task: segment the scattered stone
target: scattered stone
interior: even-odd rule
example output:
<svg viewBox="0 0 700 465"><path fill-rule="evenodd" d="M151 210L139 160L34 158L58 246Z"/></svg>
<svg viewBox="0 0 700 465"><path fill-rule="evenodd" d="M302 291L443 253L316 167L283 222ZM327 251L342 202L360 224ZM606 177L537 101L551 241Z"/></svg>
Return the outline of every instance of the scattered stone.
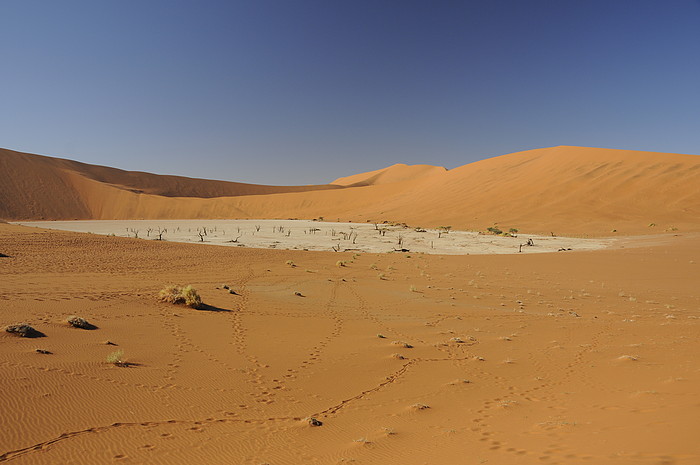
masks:
<svg viewBox="0 0 700 465"><path fill-rule="evenodd" d="M420 403L415 403L417 404L414 404L410 407L416 410L425 410L431 408L428 405Z"/></svg>
<svg viewBox="0 0 700 465"><path fill-rule="evenodd" d="M470 380L466 379L457 379L453 381L448 384L455 385L466 384L470 384L471 382Z"/></svg>
<svg viewBox="0 0 700 465"><path fill-rule="evenodd" d="M21 337L31 337L29 338L45 336L44 334L27 324L17 324L15 325L10 325L5 328L6 332L17 335Z"/></svg>
<svg viewBox="0 0 700 465"><path fill-rule="evenodd" d="M319 427L323 425L323 422L319 420L314 417L309 417L307 420L307 421L310 426Z"/></svg>
<svg viewBox="0 0 700 465"><path fill-rule="evenodd" d="M223 289L228 290L230 289L228 285L224 284L222 286Z"/></svg>
<svg viewBox="0 0 700 465"><path fill-rule="evenodd" d="M96 329L97 327L89 322L85 319L81 317L75 316L69 316L66 321L70 325L76 328L90 330Z"/></svg>

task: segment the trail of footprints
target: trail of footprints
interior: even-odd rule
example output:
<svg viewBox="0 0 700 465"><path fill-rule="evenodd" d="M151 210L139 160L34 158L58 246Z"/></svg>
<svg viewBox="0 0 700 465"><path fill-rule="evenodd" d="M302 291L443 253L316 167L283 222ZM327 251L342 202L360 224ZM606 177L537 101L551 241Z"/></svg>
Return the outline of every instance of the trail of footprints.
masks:
<svg viewBox="0 0 700 465"><path fill-rule="evenodd" d="M257 403L268 404L274 402L275 392L286 387L286 383L295 380L299 372L320 362L324 348L342 333L344 321L336 306L338 293L341 288L341 281L336 281L333 285L328 300L323 307L322 313L334 321L332 331L311 349L307 358L297 367L288 369L281 379L266 380L261 369L265 367L255 356L250 354L246 345L247 333L240 314L247 309L248 299L243 285L238 300L238 310L228 313L222 313L222 318L231 328L229 344L235 352L246 359L252 366L244 371L254 389L250 394ZM518 392L514 386L508 386L508 379L478 368L477 372L484 378L488 377L498 386L505 388L506 396L501 395L484 401L482 407L477 410L471 431L480 436L479 440L487 443L490 450L498 450L517 455L537 455L539 460L547 463L557 457L590 459L572 454L565 455L560 443L552 443L541 454L511 447L496 437L497 433L490 427L489 420L497 413L497 409L510 408L514 397L532 401L532 395L543 389L563 384L572 376L583 360L583 356L595 348L602 330L588 346L577 352L573 360L565 367L563 379L553 385L545 381L532 388ZM43 368L21 363L3 361L0 365L43 370L105 382L163 392L163 388L190 391L206 391L208 388L183 386L175 383L176 377L186 352L194 352L231 373L240 373L240 370L198 346L187 334L170 312L164 309L161 313L163 325L175 340L164 377L166 382L164 386L125 382L56 368ZM6 452L0 456L0 461L5 461L80 435L107 431L112 428L125 427L153 427L170 424L185 424L198 429L202 424L231 422L260 423L270 421L300 421L299 417L274 417L258 419L236 419L236 412L225 412L225 418L208 418L198 421L165 420L161 422L121 423L91 428L64 434L56 438L28 447ZM436 361L451 361L465 368L465 361L473 360L469 348L473 344L435 345L436 350L447 356L438 358L408 359L382 382L316 413L320 418L336 415L351 402L364 398L395 382L412 367L423 362ZM355 299L358 305L349 308L371 322L382 332L402 339L415 341L425 345L429 343L397 330L373 313L369 305L353 285L342 285ZM529 359L539 371L545 370L537 356L530 354ZM245 410L248 406L240 404L237 409ZM552 400L551 396L543 396L540 400ZM115 304L104 304L101 309ZM436 323L451 317L446 316Z"/></svg>

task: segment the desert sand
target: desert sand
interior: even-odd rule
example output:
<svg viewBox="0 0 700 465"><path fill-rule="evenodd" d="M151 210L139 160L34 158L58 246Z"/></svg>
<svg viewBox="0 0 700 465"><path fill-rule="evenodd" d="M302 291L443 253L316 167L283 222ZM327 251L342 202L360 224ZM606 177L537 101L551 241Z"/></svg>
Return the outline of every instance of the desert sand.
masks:
<svg viewBox="0 0 700 465"><path fill-rule="evenodd" d="M0 401L0 458L17 463L206 463L287 464L308 463L423 464L498 463L695 464L700 460L698 391L700 387L697 282L700 247L696 234L668 238L666 244L639 248L556 254L455 256L318 252L236 248L112 237L1 225L0 288L0 319L6 324L27 322L47 336L34 339L0 335L1 392ZM193 284L210 307L200 310L157 302L157 292L167 283ZM99 329L77 330L63 322L68 315L80 315ZM107 356L122 349L130 367L110 366ZM308 416L323 422L319 428L308 425Z"/></svg>
<svg viewBox="0 0 700 465"><path fill-rule="evenodd" d="M596 236L654 234L676 230L700 232L700 156L577 147L553 147L509 154L447 170L435 167L396 165L383 170L336 179L337 185L287 187L255 186L125 171L0 149L0 172L5 174L0 185L0 217L7 220L230 219L312 219L322 217L329 221L364 223L369 222L404 222L414 227L435 228L448 225L457 230L481 231L496 224L502 229L517 228L522 233L565 236Z"/></svg>
<svg viewBox="0 0 700 465"><path fill-rule="evenodd" d="M559 147L509 155L451 170L400 166L339 179L333 184L272 193L235 193L236 185L202 182L201 191L210 196L179 195L177 178L170 187L156 175L138 176L22 154L0 155L0 163L15 170L0 182L0 217L10 221L84 219L69 226L93 234L0 223L0 325L30 324L41 338L0 332L0 461L19 464L380 464L660 464L693 465L700 463L700 292L699 163L691 156ZM392 249L401 230L413 241L453 242L461 254L445 250L392 253L376 248L332 252L336 236L356 226L360 239L379 236L372 221L407 222L411 227L387 226ZM198 309L158 301L159 291L169 284L193 285L206 304ZM546 239L574 241L574 251L514 254L512 242L537 234L536 244ZM508 253L464 254L466 240L502 241ZM145 229L170 223L184 235L157 242ZM516 238L474 234L493 224L521 229ZM243 247L216 244L235 239L228 225L241 224ZM94 329L78 329L65 322L72 314L86 319ZM309 243L301 241L308 223L321 229ZM435 240L436 227L451 224L453 231ZM281 220L320 217L327 220L300 224ZM196 227L209 227L204 243L197 243ZM199 192L197 180L182 180L193 195ZM262 225L254 245L250 223ZM295 241L282 243L287 227ZM138 239L128 229L140 229Z"/></svg>

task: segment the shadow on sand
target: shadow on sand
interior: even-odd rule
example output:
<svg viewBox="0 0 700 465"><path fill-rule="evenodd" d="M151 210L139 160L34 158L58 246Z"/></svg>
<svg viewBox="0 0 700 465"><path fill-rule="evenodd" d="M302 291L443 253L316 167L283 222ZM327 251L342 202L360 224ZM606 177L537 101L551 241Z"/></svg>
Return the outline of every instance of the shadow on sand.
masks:
<svg viewBox="0 0 700 465"><path fill-rule="evenodd" d="M196 310L202 311L215 312L232 312L232 310L218 307L202 303Z"/></svg>

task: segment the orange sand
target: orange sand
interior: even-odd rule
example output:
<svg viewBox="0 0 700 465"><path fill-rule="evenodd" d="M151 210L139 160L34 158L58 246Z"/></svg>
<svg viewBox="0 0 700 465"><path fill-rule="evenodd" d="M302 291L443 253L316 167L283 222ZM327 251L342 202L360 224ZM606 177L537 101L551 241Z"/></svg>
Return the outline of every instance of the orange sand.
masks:
<svg viewBox="0 0 700 465"><path fill-rule="evenodd" d="M336 253L229 248L52 231L0 224L0 268L0 323L30 323L47 337L26 340L3 332L0 336L0 460L20 464L166 463L171 464L480 464L700 464L700 404L698 267L700 263L700 237L696 234L669 236L661 243L639 248L563 254L479 256L446 256ZM156 302L157 292L167 283L193 284L200 292L209 309L197 310ZM70 328L62 320L75 313L99 327L91 331ZM123 349L130 368L106 364L107 355ZM313 415L324 425L312 428L302 419ZM237 296L220 287L229 284ZM38 347L53 354L35 353Z"/></svg>
<svg viewBox="0 0 700 465"><path fill-rule="evenodd" d="M66 219L297 218L310 219L320 217L335 221L372 222L399 221L422 227L451 226L455 229L482 230L496 223L506 230L512 226L524 233L568 235L654 234L666 231L700 232L700 156L575 147L554 147L510 154L470 164L448 171L436 167L396 165L387 169L336 180L339 185L283 187L257 186L128 172L0 149L0 171L7 174L0 185L0 217L7 220Z"/></svg>
<svg viewBox="0 0 700 465"><path fill-rule="evenodd" d="M396 464L494 464L697 465L700 461L700 322L700 156L567 147L556 147L507 155L453 169L401 165L340 179L326 186L272 187L135 173L0 149L0 218L8 220L54 219L313 218L359 222L389 220L417 226L483 230L493 224L527 233L590 236L619 235L614 249L565 253L450 256L255 249L111 237L0 224L0 326L27 322L46 335L31 340L0 332L0 461L21 464ZM171 282L197 287L207 306L199 310L157 302L158 291ZM82 316L99 328L92 330L72 329L64 321L70 315ZM115 350L123 350L128 367L110 365L106 359ZM310 427L309 416L324 424Z"/></svg>

